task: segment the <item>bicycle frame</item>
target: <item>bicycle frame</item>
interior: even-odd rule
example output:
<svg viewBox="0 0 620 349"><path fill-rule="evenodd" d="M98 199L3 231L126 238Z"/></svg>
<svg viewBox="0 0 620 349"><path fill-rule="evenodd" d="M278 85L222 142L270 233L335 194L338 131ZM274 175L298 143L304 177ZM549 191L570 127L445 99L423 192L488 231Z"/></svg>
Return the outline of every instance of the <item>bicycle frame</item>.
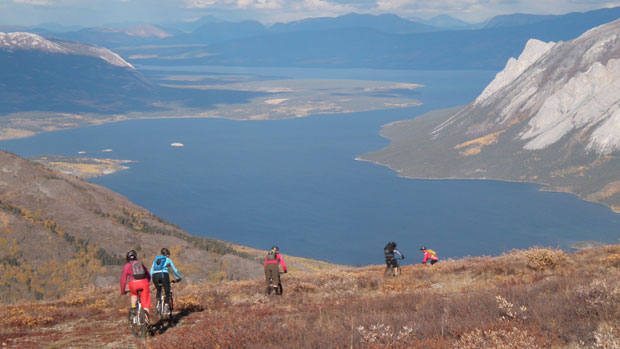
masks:
<svg viewBox="0 0 620 349"><path fill-rule="evenodd" d="M141 304L140 299L142 291L143 290L139 290L135 308L130 308L128 315L129 325L131 332L136 336L140 338L146 337L147 330L148 326L148 322L146 318L147 315Z"/></svg>

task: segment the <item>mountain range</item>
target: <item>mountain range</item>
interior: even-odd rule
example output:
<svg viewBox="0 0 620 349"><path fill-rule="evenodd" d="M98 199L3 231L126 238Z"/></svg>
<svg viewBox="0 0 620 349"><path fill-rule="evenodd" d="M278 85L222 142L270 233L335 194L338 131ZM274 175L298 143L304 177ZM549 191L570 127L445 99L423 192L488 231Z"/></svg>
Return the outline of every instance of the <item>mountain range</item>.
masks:
<svg viewBox="0 0 620 349"><path fill-rule="evenodd" d="M565 42L543 42L533 39L528 42L520 56L509 60L505 67L473 102L458 110L440 111L408 121L393 123L385 126L381 133L393 141L389 146L374 153L365 154L362 159L379 163L396 170L402 176L420 178L448 178L493 179L542 183L549 190L572 192L587 200L602 203L620 212L620 160L620 23L620 19L588 31L576 39Z"/></svg>
<svg viewBox="0 0 620 349"><path fill-rule="evenodd" d="M287 23L275 24L268 28L257 22L248 21L240 23L220 22L209 23L191 33L165 38L160 43L165 43L166 47L124 47L122 53L126 57L136 57L135 63L154 65L198 65L205 64L255 66L326 67L336 68L353 67L409 69L479 69L500 70L507 58L517 56L529 38L545 41L563 41L573 39L591 28L620 18L620 7L556 16L519 15L496 17L480 29L456 29L452 27L436 27L390 15L379 16L351 14L334 18L319 18Z"/></svg>
<svg viewBox="0 0 620 349"><path fill-rule="evenodd" d="M620 6L581 13L551 16L520 14L497 16L484 23L472 25L444 16L430 20L406 19L393 14L375 15L353 13L337 17L312 18L267 26L255 21L230 22L208 17L195 21L191 27L142 23L128 26L88 28L72 31L58 32L37 28L33 32L49 38L78 41L111 48L133 63L147 65L200 65L204 64L252 66L343 67L391 68L408 69L483 69L500 70L507 59L516 56L530 38L546 41L563 41L573 39L592 27L612 21L620 17ZM191 28L191 32L183 32L180 28Z"/></svg>
<svg viewBox="0 0 620 349"><path fill-rule="evenodd" d="M316 18L277 24L267 27L255 21L236 23L207 18L200 27L190 33L148 24L142 24L113 28L86 28L81 30L54 33L44 29L45 37L32 33L17 32L0 34L0 97L0 113L40 112L114 114L137 112L165 111L173 106L182 107L189 104L193 107L212 108L218 92L178 88L166 88L152 82L134 68L134 64L171 65L196 65L211 64L255 66L346 67L421 69L500 69L508 58L517 55L529 38L558 41L572 39L594 26L620 17L620 7L558 16L513 15L493 18L482 30L448 30L423 24L393 15L374 15L351 14L334 18ZM249 98L253 93L237 92ZM117 52L110 51L106 46L118 48Z"/></svg>

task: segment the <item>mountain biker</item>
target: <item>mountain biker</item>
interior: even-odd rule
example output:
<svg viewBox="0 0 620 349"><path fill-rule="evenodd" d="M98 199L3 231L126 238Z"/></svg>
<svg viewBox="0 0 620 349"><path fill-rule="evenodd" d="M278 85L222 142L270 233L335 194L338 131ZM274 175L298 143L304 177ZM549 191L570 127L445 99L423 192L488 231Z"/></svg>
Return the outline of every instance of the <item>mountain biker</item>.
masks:
<svg viewBox="0 0 620 349"><path fill-rule="evenodd" d="M423 245L420 249L424 254L424 258L422 262L422 264L426 264L427 260L431 259L430 260L430 264L432 265L438 262L438 258L436 252L432 250L428 249L424 246Z"/></svg>
<svg viewBox="0 0 620 349"><path fill-rule="evenodd" d="M401 259L405 259L404 255L397 249L396 250L397 244L392 241L387 243L387 244L384 248L385 260L388 269L391 265L394 269L394 275L398 275L400 271L399 264L398 266L397 258L395 258L395 253L399 254Z"/></svg>
<svg viewBox="0 0 620 349"><path fill-rule="evenodd" d="M270 281L271 279L274 285L280 285L280 278L279 265L281 265L284 273L287 273L287 268L282 257L279 253L279 249L277 246L273 246L265 258L264 267L265 274L267 286L266 292L268 296L270 293Z"/></svg>
<svg viewBox="0 0 620 349"><path fill-rule="evenodd" d="M150 280L150 276L148 271L141 261L138 260L136 250L130 250L126 255L126 263L123 268L120 284L121 290L121 294L123 295L127 293L126 288L128 282L128 284L131 296L131 308L135 310L139 290L142 290L140 302L148 315L151 301L149 288Z"/></svg>
<svg viewBox="0 0 620 349"><path fill-rule="evenodd" d="M171 268L176 278L175 282L179 282L182 278L180 273L179 273L170 257L170 252L168 248L162 248L159 255L155 258L151 267L150 272L154 284L157 290L156 299L160 299L162 287L163 286L168 304L170 304L170 282L169 267Z"/></svg>

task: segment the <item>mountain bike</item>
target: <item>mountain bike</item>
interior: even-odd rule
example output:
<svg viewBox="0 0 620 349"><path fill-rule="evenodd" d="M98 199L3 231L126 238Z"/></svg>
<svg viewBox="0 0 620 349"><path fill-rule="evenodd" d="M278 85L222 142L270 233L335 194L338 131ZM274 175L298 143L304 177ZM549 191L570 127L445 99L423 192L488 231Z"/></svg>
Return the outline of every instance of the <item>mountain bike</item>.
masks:
<svg viewBox="0 0 620 349"><path fill-rule="evenodd" d="M400 265L399 267L394 267L393 263L391 263L385 268L384 275L386 277L394 277L398 276L402 273ZM394 258L394 260L398 260L398 259L402 260L404 258Z"/></svg>
<svg viewBox="0 0 620 349"><path fill-rule="evenodd" d="M171 290L168 297L166 297L165 290L162 291L156 305L156 311L160 320L164 319L168 321L168 325L171 326L173 325L173 320L172 316L173 312L173 305L174 303L173 294ZM173 280L169 282L172 284L178 282L178 280Z"/></svg>
<svg viewBox="0 0 620 349"><path fill-rule="evenodd" d="M138 297L137 302L135 308L130 308L128 315L129 327L131 331L136 337L141 338L146 337L149 326L149 316L142 306L140 300L142 290L138 290Z"/></svg>
<svg viewBox="0 0 620 349"><path fill-rule="evenodd" d="M281 282L276 285L274 283L272 278L269 278L269 285L267 290L267 294L268 296L277 295L282 295L283 291L283 290ZM284 273L283 272L279 272L280 275Z"/></svg>

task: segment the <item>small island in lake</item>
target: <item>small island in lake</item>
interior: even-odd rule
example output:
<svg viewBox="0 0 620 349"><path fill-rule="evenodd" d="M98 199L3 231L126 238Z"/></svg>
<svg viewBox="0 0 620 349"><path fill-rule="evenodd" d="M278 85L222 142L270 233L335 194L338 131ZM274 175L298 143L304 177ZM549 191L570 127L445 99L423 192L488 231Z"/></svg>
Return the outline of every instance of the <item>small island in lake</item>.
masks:
<svg viewBox="0 0 620 349"><path fill-rule="evenodd" d="M132 162L131 160L104 159L85 157L68 157L56 155L46 155L42 156L37 156L29 158L29 160L42 164L45 166L66 174L72 175L84 178L88 178L97 177L114 173L118 171L128 169L129 167L122 165Z"/></svg>

